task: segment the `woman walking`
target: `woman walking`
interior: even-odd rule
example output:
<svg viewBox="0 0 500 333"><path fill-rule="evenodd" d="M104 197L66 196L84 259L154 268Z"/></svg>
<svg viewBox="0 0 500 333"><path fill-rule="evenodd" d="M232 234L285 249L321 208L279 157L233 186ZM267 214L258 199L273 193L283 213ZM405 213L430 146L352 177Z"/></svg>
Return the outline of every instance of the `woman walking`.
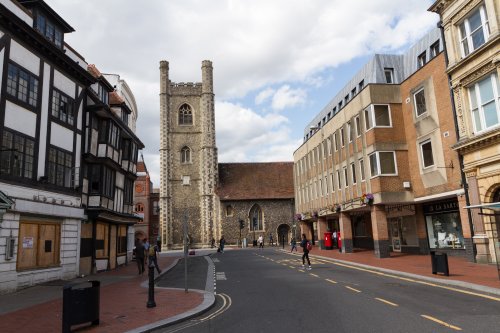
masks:
<svg viewBox="0 0 500 333"><path fill-rule="evenodd" d="M310 246L305 234L302 234L302 240L300 244L300 245L303 249L302 264L302 268L305 268L305 259L307 259L308 265L308 266L307 270L311 270L311 265L309 257L309 251L308 247Z"/></svg>

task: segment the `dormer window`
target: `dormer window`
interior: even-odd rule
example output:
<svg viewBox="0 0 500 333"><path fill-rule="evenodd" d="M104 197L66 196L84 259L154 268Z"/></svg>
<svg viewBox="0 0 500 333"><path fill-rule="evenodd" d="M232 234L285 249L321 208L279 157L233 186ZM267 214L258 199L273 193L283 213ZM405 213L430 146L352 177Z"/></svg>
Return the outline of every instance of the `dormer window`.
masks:
<svg viewBox="0 0 500 333"><path fill-rule="evenodd" d="M109 98L109 93L105 86L99 82L92 84L91 88L95 93L98 97L100 101L104 104L108 104Z"/></svg>
<svg viewBox="0 0 500 333"><path fill-rule="evenodd" d="M42 14L38 12L35 23L35 29L37 30L48 39L54 43L58 48L63 49L63 34L61 30L57 27Z"/></svg>

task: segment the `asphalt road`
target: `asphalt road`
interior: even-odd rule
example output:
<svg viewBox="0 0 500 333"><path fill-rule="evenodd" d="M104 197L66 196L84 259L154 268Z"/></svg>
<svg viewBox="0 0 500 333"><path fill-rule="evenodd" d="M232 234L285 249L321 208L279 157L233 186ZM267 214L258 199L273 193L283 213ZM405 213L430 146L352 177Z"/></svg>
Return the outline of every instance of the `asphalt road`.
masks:
<svg viewBox="0 0 500 333"><path fill-rule="evenodd" d="M251 249L229 251L212 255L216 271L217 304L213 309L197 318L158 331L164 332L309 332L449 332L461 330L468 332L500 332L500 297L472 292L463 289L439 286L431 283L400 277L336 263L330 260L312 260L313 270L302 270L300 257L269 248L263 250Z"/></svg>

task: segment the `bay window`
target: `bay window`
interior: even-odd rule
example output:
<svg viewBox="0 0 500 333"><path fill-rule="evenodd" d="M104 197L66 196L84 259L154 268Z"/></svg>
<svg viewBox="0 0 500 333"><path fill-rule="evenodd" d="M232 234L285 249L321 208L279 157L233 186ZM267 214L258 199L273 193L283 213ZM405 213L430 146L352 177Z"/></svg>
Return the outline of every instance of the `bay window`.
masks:
<svg viewBox="0 0 500 333"><path fill-rule="evenodd" d="M391 151L378 151L369 155L370 167L371 177L381 176L386 175L397 175L397 170L395 156L395 152Z"/></svg>
<svg viewBox="0 0 500 333"><path fill-rule="evenodd" d="M468 88L469 92L472 119L475 133L477 133L499 125L500 113L500 89L498 79L496 75L492 74Z"/></svg>

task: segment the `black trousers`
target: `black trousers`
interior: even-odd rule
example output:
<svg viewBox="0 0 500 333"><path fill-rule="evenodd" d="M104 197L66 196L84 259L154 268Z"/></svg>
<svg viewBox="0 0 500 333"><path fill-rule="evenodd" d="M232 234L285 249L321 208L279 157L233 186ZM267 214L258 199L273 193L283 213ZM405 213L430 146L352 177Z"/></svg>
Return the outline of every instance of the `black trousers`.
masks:
<svg viewBox="0 0 500 333"><path fill-rule="evenodd" d="M144 257L140 258L142 257L136 257L136 261L138 266L139 274L142 274L144 271Z"/></svg>
<svg viewBox="0 0 500 333"><path fill-rule="evenodd" d="M311 265L310 262L310 261L308 253L309 255L309 251L305 250L307 251L304 251L302 258L303 265L305 264L305 260L306 258L309 266Z"/></svg>

